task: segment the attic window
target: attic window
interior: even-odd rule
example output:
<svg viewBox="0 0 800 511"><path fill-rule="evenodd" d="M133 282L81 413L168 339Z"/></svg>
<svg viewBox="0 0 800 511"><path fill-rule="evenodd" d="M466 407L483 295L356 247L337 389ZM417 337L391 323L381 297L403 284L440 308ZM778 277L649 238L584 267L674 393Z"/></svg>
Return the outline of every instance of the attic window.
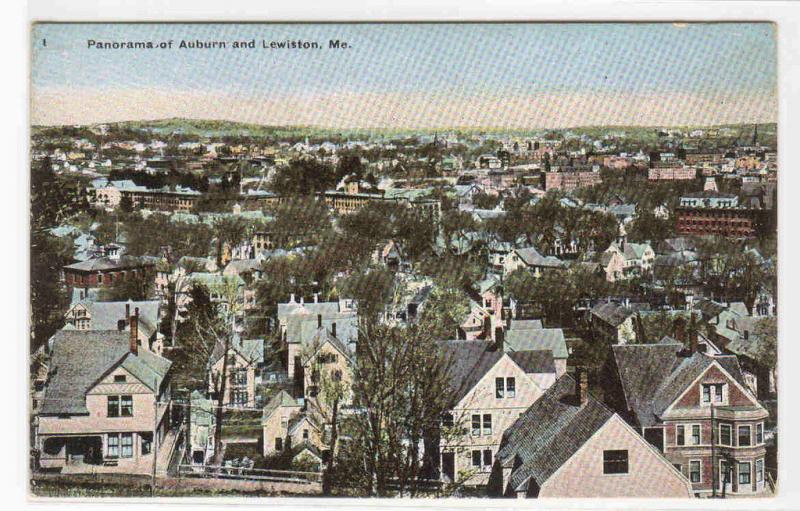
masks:
<svg viewBox="0 0 800 511"><path fill-rule="evenodd" d="M628 474L628 450L603 450L603 474Z"/></svg>
<svg viewBox="0 0 800 511"><path fill-rule="evenodd" d="M114 378L114 382L117 383L122 383L126 382L126 376L124 375L115 375Z"/></svg>

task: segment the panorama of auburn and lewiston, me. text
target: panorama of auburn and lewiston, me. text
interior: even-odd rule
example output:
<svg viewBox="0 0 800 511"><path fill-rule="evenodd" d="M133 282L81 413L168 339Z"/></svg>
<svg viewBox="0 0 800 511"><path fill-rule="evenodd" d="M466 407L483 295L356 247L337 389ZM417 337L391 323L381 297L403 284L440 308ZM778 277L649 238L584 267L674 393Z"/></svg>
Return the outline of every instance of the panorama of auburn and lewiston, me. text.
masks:
<svg viewBox="0 0 800 511"><path fill-rule="evenodd" d="M777 404L778 190L776 25L769 23L612 23L326 24L36 23L31 34L30 248L29 492L35 497L211 497L596 498L769 498L779 493Z"/></svg>

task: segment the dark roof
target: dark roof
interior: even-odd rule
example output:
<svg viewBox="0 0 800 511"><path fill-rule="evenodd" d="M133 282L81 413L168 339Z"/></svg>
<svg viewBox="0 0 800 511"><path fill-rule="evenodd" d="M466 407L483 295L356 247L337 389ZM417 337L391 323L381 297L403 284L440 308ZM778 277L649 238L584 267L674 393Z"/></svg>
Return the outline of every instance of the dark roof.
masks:
<svg viewBox="0 0 800 511"><path fill-rule="evenodd" d="M463 399L478 382L503 356L503 352L496 350L487 350L489 344L485 341L449 340L437 342L443 352L449 371L449 392L456 404Z"/></svg>
<svg viewBox="0 0 800 511"><path fill-rule="evenodd" d="M540 486L579 450L614 414L606 407L590 395L585 405L580 406L575 394L575 380L570 376L565 374L560 378L526 411L505 431L497 457L504 466L513 466L509 485L516 490L523 489L529 479L533 479Z"/></svg>
<svg viewBox="0 0 800 511"><path fill-rule="evenodd" d="M520 258L526 265L536 267L548 267L559 268L564 267L564 263L556 257L550 256L543 256L533 247L516 249L516 252Z"/></svg>
<svg viewBox="0 0 800 511"><path fill-rule="evenodd" d="M652 426L668 406L677 399L696 378L715 361L738 382L744 385L738 359L734 356L711 356L698 352L689 356L680 354L685 347L681 344L666 337L656 344L613 345L612 350L627 405L642 427Z"/></svg>
<svg viewBox="0 0 800 511"><path fill-rule="evenodd" d="M52 337L52 352L44 400L41 410L41 414L86 414L85 395L104 374L119 363L153 392L161 383L171 365L169 360L144 350L135 355L129 352L129 333L124 331L101 331L61 330Z"/></svg>
<svg viewBox="0 0 800 511"><path fill-rule="evenodd" d="M612 302L599 303L591 309L591 313L605 322L615 327L617 327L634 314L633 310Z"/></svg>
<svg viewBox="0 0 800 511"><path fill-rule="evenodd" d="M533 329L512 329L505 332L504 349L507 352L550 350L555 358L564 359L568 358L568 351L562 328L535 328Z"/></svg>
<svg viewBox="0 0 800 511"><path fill-rule="evenodd" d="M521 319L511 319L510 324L509 330L520 330L535 329L539 329L543 328L543 324L541 319L529 319L525 320Z"/></svg>
<svg viewBox="0 0 800 511"><path fill-rule="evenodd" d="M95 258L65 266L64 269L87 272L104 271L129 268L138 268L153 264L138 257L133 256L123 255L118 258L104 257Z"/></svg>
<svg viewBox="0 0 800 511"><path fill-rule="evenodd" d="M527 373L556 373L553 354L552 350L538 350L536 351L521 351L509 353L510 358L522 368Z"/></svg>

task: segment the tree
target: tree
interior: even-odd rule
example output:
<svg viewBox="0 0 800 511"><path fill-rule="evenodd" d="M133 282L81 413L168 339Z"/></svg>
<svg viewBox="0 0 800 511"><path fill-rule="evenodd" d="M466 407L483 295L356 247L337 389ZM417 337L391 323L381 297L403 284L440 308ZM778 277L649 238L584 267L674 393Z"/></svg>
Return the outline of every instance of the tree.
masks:
<svg viewBox="0 0 800 511"><path fill-rule="evenodd" d="M45 231L32 230L31 235L31 264L30 273L31 283L30 287L31 315L31 350L34 351L40 346L60 328L63 323L63 315L69 304L69 298L65 288L61 285L60 276L62 267L72 262L72 244L69 238L59 239Z"/></svg>
<svg viewBox="0 0 800 511"><path fill-rule="evenodd" d="M348 423L351 438L345 458L359 461L364 473L356 479L366 495L388 496L390 482L396 481L401 494L409 493L412 497L418 493L420 480L425 478L423 467L432 465L435 461L422 459L432 454L430 450L421 448L425 440L437 431L442 417L451 405L448 383L449 362L437 348L434 338L427 329L412 327L407 329L377 325L361 334L354 383L354 403L361 412L356 419Z"/></svg>
<svg viewBox="0 0 800 511"><path fill-rule="evenodd" d="M435 286L422 310L420 321L425 324L429 334L436 339L452 339L457 338L458 330L469 312L469 301L466 294L458 289L451 287Z"/></svg>
<svg viewBox="0 0 800 511"><path fill-rule="evenodd" d="M757 361L770 371L770 378L774 387L774 392L777 393L777 370L778 352L777 317L765 317L757 322L754 332L754 336L758 339L758 346L756 352Z"/></svg>
<svg viewBox="0 0 800 511"><path fill-rule="evenodd" d="M142 301L150 299L154 286L153 276L151 272L145 272L136 276L130 275L126 278L120 279L114 282L112 286L101 291L101 296L104 301L125 301L129 300L138 301Z"/></svg>
<svg viewBox="0 0 800 511"><path fill-rule="evenodd" d="M234 279L226 279L218 292L222 301L215 303L211 301L209 289L202 285L194 285L190 292L191 301L178 331L181 363L176 363L176 370L182 378L184 384L190 388L213 388L217 403L216 415L214 465L222 465L222 432L224 417L225 396L228 389L229 378L227 361L231 355L231 347L236 328L236 319L241 310L240 300ZM218 374L212 371L212 364L223 358L222 371ZM196 378L198 374L207 375L204 379Z"/></svg>
<svg viewBox="0 0 800 511"><path fill-rule="evenodd" d="M328 165L311 158L303 158L290 161L289 167L278 170L270 186L274 192L280 195L311 195L332 188L336 183L336 176L332 168Z"/></svg>

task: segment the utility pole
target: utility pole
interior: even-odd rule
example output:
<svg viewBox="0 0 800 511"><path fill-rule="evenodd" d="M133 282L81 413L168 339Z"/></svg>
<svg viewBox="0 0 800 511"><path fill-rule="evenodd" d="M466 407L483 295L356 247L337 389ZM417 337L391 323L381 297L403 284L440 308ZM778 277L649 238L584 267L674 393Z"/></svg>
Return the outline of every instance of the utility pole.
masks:
<svg viewBox="0 0 800 511"><path fill-rule="evenodd" d="M714 404L712 399L710 408L711 418L711 450L712 484L712 497L717 497L716 481L717 477L716 476L717 468L716 470L715 441L714 410Z"/></svg>
<svg viewBox="0 0 800 511"><path fill-rule="evenodd" d="M151 491L151 497L155 495L156 476L157 466L158 444L157 438L158 422L158 408L159 392L158 379L154 378L154 414L153 437L153 461L152 468Z"/></svg>

